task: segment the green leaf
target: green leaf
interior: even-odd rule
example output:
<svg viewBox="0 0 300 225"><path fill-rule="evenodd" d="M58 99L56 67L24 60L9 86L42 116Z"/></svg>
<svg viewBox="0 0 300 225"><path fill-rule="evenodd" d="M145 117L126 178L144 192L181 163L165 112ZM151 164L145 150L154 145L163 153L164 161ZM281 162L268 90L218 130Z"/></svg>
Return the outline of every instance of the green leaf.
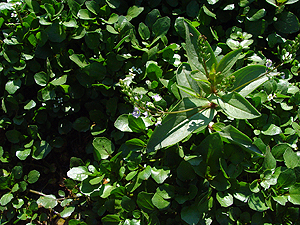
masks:
<svg viewBox="0 0 300 225"><path fill-rule="evenodd" d="M223 207L228 207L232 205L233 203L233 197L230 193L226 192L222 193L224 192L217 192L216 194L216 198L220 204L222 208Z"/></svg>
<svg viewBox="0 0 300 225"><path fill-rule="evenodd" d="M261 76L266 73L266 67L262 65L249 65L238 70L230 75L235 77L235 81L231 90L238 91L241 96L245 97L248 95L265 82L269 79L267 75Z"/></svg>
<svg viewBox="0 0 300 225"><path fill-rule="evenodd" d="M223 191L228 190L231 186L231 184L228 179L225 178L222 172L220 172L210 183L212 187L218 191Z"/></svg>
<svg viewBox="0 0 300 225"><path fill-rule="evenodd" d="M107 73L106 67L102 64L102 63L94 62L84 67L83 71L87 74L92 77L100 80L104 79Z"/></svg>
<svg viewBox="0 0 300 225"><path fill-rule="evenodd" d="M262 152L254 145L252 144L252 140L247 136L240 131L234 127L230 125L229 125L225 127L220 131L219 132L222 137L226 138L230 141L240 146L244 149L252 154L257 154L255 155L263 156Z"/></svg>
<svg viewBox="0 0 300 225"><path fill-rule="evenodd" d="M289 148L287 149L286 150L283 155L285 166L286 164L287 168L291 168L292 169L300 165L299 164L300 159L297 154L298 153L294 152L291 148Z"/></svg>
<svg viewBox="0 0 300 225"><path fill-rule="evenodd" d="M269 208L265 203L264 197L262 193L254 193L250 195L248 202L248 206L252 209L256 211L262 212L268 210Z"/></svg>
<svg viewBox="0 0 300 225"><path fill-rule="evenodd" d="M289 146L289 145L285 143L281 143L276 145L272 148L272 150L271 151L273 155L277 161L282 161L284 160L283 156L286 151L291 151L289 150L293 151L292 150Z"/></svg>
<svg viewBox="0 0 300 225"><path fill-rule="evenodd" d="M51 148L50 144L43 140L41 141L36 141L33 146L33 148L32 157L37 160L43 159L50 153L52 148Z"/></svg>
<svg viewBox="0 0 300 225"><path fill-rule="evenodd" d="M90 120L86 117L79 117L81 118L77 118L73 124L74 125L72 125L74 129L80 132L85 132L89 130L90 128Z"/></svg>
<svg viewBox="0 0 300 225"><path fill-rule="evenodd" d="M20 142L21 138L22 138L22 134L19 131L15 130L10 130L6 132L5 135L9 142L13 143L17 143Z"/></svg>
<svg viewBox="0 0 300 225"><path fill-rule="evenodd" d="M217 99L217 103L224 111L227 114L231 117L238 119L251 119L256 118L261 116L261 115L244 97L239 94L235 92L231 92L233 93L226 94Z"/></svg>
<svg viewBox="0 0 300 225"><path fill-rule="evenodd" d="M293 170L289 168L284 170L280 173L280 174L277 180L277 185L278 189L281 188L283 189L286 188L290 187L295 184L296 180L296 176L294 170Z"/></svg>
<svg viewBox="0 0 300 225"><path fill-rule="evenodd" d="M14 80L8 81L5 86L5 90L10 94L14 94L18 89L20 89L22 83L20 79L16 79Z"/></svg>
<svg viewBox="0 0 300 225"><path fill-rule="evenodd" d="M46 73L42 71L43 72L36 73L34 76L35 81L38 85L42 86L46 86L48 83L50 78L49 74Z"/></svg>
<svg viewBox="0 0 300 225"><path fill-rule="evenodd" d="M114 152L115 148L114 144L108 139L105 137L96 137L95 139L94 137L93 143L92 143L95 149L94 152L96 156L97 160L106 159L109 157L111 157L113 152Z"/></svg>
<svg viewBox="0 0 300 225"><path fill-rule="evenodd" d="M152 198L154 195L155 194L145 192L141 191L143 192L139 192L137 196L137 201L136 201L138 206L143 210L145 210L147 212L151 212L156 209L155 208L155 207L152 202Z"/></svg>
<svg viewBox="0 0 300 225"><path fill-rule="evenodd" d="M58 23L60 22L55 22L53 23L45 29L46 34L47 32L48 38L49 40L56 43L60 43L66 39L66 28L62 25Z"/></svg>
<svg viewBox="0 0 300 225"><path fill-rule="evenodd" d="M73 54L68 57L81 68L83 68L87 66L88 64L88 62L86 60L84 55L82 54Z"/></svg>
<svg viewBox="0 0 300 225"><path fill-rule="evenodd" d="M151 176L158 184L162 184L170 175L170 170L165 168L159 168L161 169L154 167L151 170Z"/></svg>
<svg viewBox="0 0 300 225"><path fill-rule="evenodd" d="M163 210L168 208L170 204L170 201L166 200L161 196L157 193L156 192L152 198L152 201L153 205L159 209L159 210Z"/></svg>
<svg viewBox="0 0 300 225"><path fill-rule="evenodd" d="M200 110L196 107L206 107L209 103L209 101L205 99L191 98L184 98L170 111L179 111L189 109L193 109L188 111L179 113L172 114L168 114L163 120L161 125L156 127L147 145L148 153L177 143L182 140L190 134L196 130L204 128L211 122L217 112L213 109L209 108Z"/></svg>
<svg viewBox="0 0 300 225"><path fill-rule="evenodd" d="M255 21L259 20L265 16L267 12L266 11L263 7L262 9L258 10L250 10L250 11L247 15L247 19L250 21Z"/></svg>
<svg viewBox="0 0 300 225"><path fill-rule="evenodd" d="M277 126L274 124L266 124L263 128L263 130L261 132L262 134L270 136L274 136L279 134L283 132L282 131L281 128Z"/></svg>
<svg viewBox="0 0 300 225"><path fill-rule="evenodd" d="M197 93L200 93L200 89L197 83L194 79L191 78L191 74L192 70L189 64L187 63L182 63L178 68L176 72L176 78L178 85L183 86L189 88L193 90ZM182 98L186 97L190 97L190 95L182 90L180 90L180 93ZM206 79L205 75L202 79Z"/></svg>
<svg viewBox="0 0 300 225"><path fill-rule="evenodd" d="M40 175L39 171L35 170L33 170L29 172L27 180L28 183L32 184L38 181L38 180L40 176Z"/></svg>
<svg viewBox="0 0 300 225"><path fill-rule="evenodd" d="M70 169L67 173L67 176L70 178L74 180L81 181L85 180L91 173L88 170L86 166L77 166L79 167L74 167Z"/></svg>
<svg viewBox="0 0 300 225"><path fill-rule="evenodd" d="M186 20L184 20L185 31L186 47L186 51L188 59L188 61L192 69L193 70L197 70L203 74L203 77L207 75L204 68L203 63L204 60L206 63L207 69L211 69L213 65L217 65L217 61L215 57L214 53L211 47L207 41L205 43L207 50L206 50L209 55L210 56L206 59L199 58L198 49L198 39L200 35L200 34L196 28Z"/></svg>
<svg viewBox="0 0 300 225"><path fill-rule="evenodd" d="M120 115L115 122L114 125L116 128L123 132L134 132L130 129L128 121L128 116L130 115L126 114L122 114L124 115Z"/></svg>
<svg viewBox="0 0 300 225"><path fill-rule="evenodd" d="M283 11L280 15L278 19L274 23L274 25L275 29L276 29L282 33L287 34L291 34L299 31L300 29L300 24L298 18L292 12L288 11Z"/></svg>
<svg viewBox="0 0 300 225"><path fill-rule="evenodd" d="M67 80L67 75L63 75L60 77L55 79L50 82L52 85L57 86L65 84Z"/></svg>
<svg viewBox="0 0 300 225"><path fill-rule="evenodd" d="M102 224L105 225L118 225L121 220L119 216L115 214L114 215L110 214L105 216L101 219Z"/></svg>
<svg viewBox="0 0 300 225"><path fill-rule="evenodd" d="M139 34L143 40L147 40L149 39L151 34L149 29L142 21L139 25L138 30Z"/></svg>
<svg viewBox="0 0 300 225"><path fill-rule="evenodd" d="M289 191L288 200L292 203L296 205L300 205L300 184L298 183L294 185L289 188Z"/></svg>
<svg viewBox="0 0 300 225"><path fill-rule="evenodd" d="M151 46L159 39L165 35L166 35L170 27L171 20L168 16L157 19L155 23L153 24L152 29L153 34L154 32L155 38L152 42L150 46Z"/></svg>
<svg viewBox="0 0 300 225"><path fill-rule="evenodd" d="M35 107L36 106L36 102L34 100L30 100L24 107L25 110L29 110Z"/></svg>
<svg viewBox="0 0 300 225"><path fill-rule="evenodd" d="M272 154L268 145L266 152L263 164L263 166L262 166L264 170L274 170L276 167L276 160Z"/></svg>
<svg viewBox="0 0 300 225"><path fill-rule="evenodd" d="M110 8L115 9L119 7L121 3L120 0L106 0L106 2L109 6Z"/></svg>
<svg viewBox="0 0 300 225"><path fill-rule="evenodd" d="M121 205L123 208L124 209L129 212L131 212L135 210L136 206L136 205L133 199L130 198L126 196L123 196L122 198Z"/></svg>
<svg viewBox="0 0 300 225"><path fill-rule="evenodd" d="M132 115L130 115L132 114L128 115L128 125L130 129L134 132L141 133L139 132L143 132L146 128L146 126L143 119L140 117L136 118Z"/></svg>
<svg viewBox="0 0 300 225"><path fill-rule="evenodd" d="M226 76L230 71L231 69L239 58L240 55L242 51L242 49L238 49L233 51L232 51L226 54L217 65L216 69L216 73L220 72L222 76L220 77L226 77Z"/></svg>
<svg viewBox="0 0 300 225"><path fill-rule="evenodd" d="M55 196L53 195L44 195L46 196L42 196L37 200L37 204L41 205L45 208L53 209L57 204L58 204Z"/></svg>
<svg viewBox="0 0 300 225"><path fill-rule="evenodd" d="M90 11L87 10L89 9L80 9L77 14L78 17L83 20L92 20L95 19L91 17L91 15Z"/></svg>
<svg viewBox="0 0 300 225"><path fill-rule="evenodd" d="M177 176L180 180L185 181L194 179L196 176L196 175L190 163L186 162L187 161L182 161L177 168Z"/></svg>
<svg viewBox="0 0 300 225"><path fill-rule="evenodd" d="M194 225L198 224L199 221L202 215L199 212L197 208L197 205L190 205L192 206L187 206L182 209L181 212L181 219L185 221L186 223L190 225Z"/></svg>
<svg viewBox="0 0 300 225"><path fill-rule="evenodd" d="M133 18L137 17L139 15L143 12L144 8L145 7L139 7L135 5L133 6L132 6L128 9L127 14L127 16L126 16L129 21Z"/></svg>
<svg viewBox="0 0 300 225"><path fill-rule="evenodd" d="M199 93L196 92L192 89L184 86L178 85L176 85L179 90L181 91L181 96L183 92L188 94L187 98L188 97L192 96L195 97L200 97Z"/></svg>
<svg viewBox="0 0 300 225"><path fill-rule="evenodd" d="M64 209L60 214L61 217L63 218L67 218L71 216L75 209L75 207L72 206L68 207L64 208Z"/></svg>
<svg viewBox="0 0 300 225"><path fill-rule="evenodd" d="M13 194L11 193L7 193L3 195L2 196L0 200L0 204L3 206L7 205L13 198Z"/></svg>
<svg viewBox="0 0 300 225"><path fill-rule="evenodd" d="M16 151L16 155L20 160L24 160L30 155L31 151L31 149L21 149L23 150L18 150Z"/></svg>

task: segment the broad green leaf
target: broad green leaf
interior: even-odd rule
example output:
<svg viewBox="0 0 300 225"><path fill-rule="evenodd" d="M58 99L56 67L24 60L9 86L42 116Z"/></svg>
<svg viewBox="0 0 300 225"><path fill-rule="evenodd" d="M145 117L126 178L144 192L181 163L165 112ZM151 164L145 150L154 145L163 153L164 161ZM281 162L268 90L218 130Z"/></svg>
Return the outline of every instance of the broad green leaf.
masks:
<svg viewBox="0 0 300 225"><path fill-rule="evenodd" d="M186 10L187 15L190 17L196 17L198 14L200 9L199 4L196 0L194 0L190 1L187 5Z"/></svg>
<svg viewBox="0 0 300 225"><path fill-rule="evenodd" d="M176 78L178 85L183 86L191 89L195 91L193 92L200 93L200 89L197 83L194 79L191 78L191 74L192 70L189 64L187 63L182 63L178 68L176 72ZM190 97L190 94L189 94L182 90L180 90L180 93L183 99L185 97ZM204 78L205 79L206 79L205 75Z"/></svg>
<svg viewBox="0 0 300 225"><path fill-rule="evenodd" d="M228 207L232 205L233 203L233 197L230 193L226 192L222 193L224 192L217 192L216 194L216 198L220 204L222 208L223 207Z"/></svg>
<svg viewBox="0 0 300 225"><path fill-rule="evenodd" d="M149 29L142 21L139 25L138 30L139 34L143 40L147 40L149 39L151 34Z"/></svg>
<svg viewBox="0 0 300 225"><path fill-rule="evenodd" d="M266 67L262 65L249 65L238 70L230 75L235 77L235 81L231 90L238 91L241 96L245 97L248 95L265 82L269 79L266 75L262 75L266 73Z"/></svg>
<svg viewBox="0 0 300 225"><path fill-rule="evenodd" d="M3 206L7 205L13 198L13 194L9 192L10 193L7 193L3 195L2 196L0 200L0 204Z"/></svg>
<svg viewBox="0 0 300 225"><path fill-rule="evenodd" d="M252 193L254 194L250 195L248 202L248 206L252 209L256 211L262 212L268 210L266 209L270 209L269 208L265 203L264 197L262 193Z"/></svg>
<svg viewBox="0 0 300 225"><path fill-rule="evenodd" d="M35 170L33 170L29 172L27 180L28 183L32 184L38 181L38 180L40 176L40 175L39 171Z"/></svg>
<svg viewBox="0 0 300 225"><path fill-rule="evenodd" d="M177 168L177 176L180 180L185 181L194 179L196 176L196 175L190 163L186 162L187 161L182 161Z"/></svg>
<svg viewBox="0 0 300 225"><path fill-rule="evenodd" d="M37 160L43 159L50 153L52 148L51 148L50 144L43 140L41 141L36 141L33 146L33 148L32 157Z"/></svg>
<svg viewBox="0 0 300 225"><path fill-rule="evenodd" d="M64 41L65 40L67 35L66 31L66 27L60 24L58 23L60 22L55 22L53 23L45 29L46 34L47 32L48 38L49 40L56 43L60 43Z"/></svg>
<svg viewBox="0 0 300 225"><path fill-rule="evenodd" d="M135 5L133 6L132 6L128 9L127 14L127 16L126 16L129 21L133 18L137 17L139 15L143 12L144 8L145 7L139 7Z"/></svg>
<svg viewBox="0 0 300 225"><path fill-rule="evenodd" d="M73 54L68 57L81 68L83 68L87 66L88 64L88 62L86 60L84 55L82 54Z"/></svg>
<svg viewBox="0 0 300 225"><path fill-rule="evenodd" d="M50 82L52 85L57 86L65 84L67 80L67 75L63 75L60 77L55 79Z"/></svg>
<svg viewBox="0 0 300 225"><path fill-rule="evenodd" d="M151 176L158 184L162 184L170 175L170 170L165 168L159 168L153 167L151 170Z"/></svg>
<svg viewBox="0 0 300 225"><path fill-rule="evenodd" d="M209 57L204 59L200 58L199 54L198 45L198 39L200 36L200 34L196 28L186 20L184 20L185 31L186 47L186 51L188 59L188 61L192 69L193 70L197 70L203 74L203 77L207 75L204 68L203 63L204 60L206 63L207 69L209 73L212 66L213 65L217 66L217 61L215 57L214 53L211 47L207 41L205 43L206 50L209 55Z"/></svg>
<svg viewBox="0 0 300 225"><path fill-rule="evenodd" d="M21 88L21 85L22 83L20 79L14 79L16 80L11 80L7 82L5 86L5 90L10 94L14 94L17 90Z"/></svg>
<svg viewBox="0 0 300 225"><path fill-rule="evenodd" d="M285 206L288 201L288 196L283 195L281 196L275 196L277 197L272 196L273 200L280 204L281 205Z"/></svg>
<svg viewBox="0 0 300 225"><path fill-rule="evenodd" d="M136 206L135 201L132 199L126 196L123 196L122 199L121 205L123 208L124 209L129 212L131 212L135 210Z"/></svg>
<svg viewBox="0 0 300 225"><path fill-rule="evenodd" d="M226 94L217 99L217 103L224 111L227 114L231 117L238 119L251 119L256 118L261 116L261 115L244 97L239 94L235 92L231 92L233 93Z"/></svg>
<svg viewBox="0 0 300 225"><path fill-rule="evenodd" d="M262 157L263 155L261 151L254 145L252 144L252 140L247 136L237 129L231 125L229 125L225 127L220 131L219 132L222 137L226 138L230 141L240 146L247 151L252 154L254 154L258 155Z"/></svg>
<svg viewBox="0 0 300 225"><path fill-rule="evenodd" d="M300 25L299 20L296 15L289 11L283 11L279 16L279 18L274 22L274 26L276 30L280 31L282 33L287 34L291 34L299 31L300 29Z"/></svg>
<svg viewBox="0 0 300 225"><path fill-rule="evenodd" d="M85 166L77 166L79 167L74 167L70 169L67 173L67 176L70 178L74 180L81 181L85 180L91 173L89 172L87 167Z"/></svg>
<svg viewBox="0 0 300 225"><path fill-rule="evenodd" d="M5 135L9 142L13 143L17 143L21 141L22 137L22 135L19 131L15 130L8 130L5 134Z"/></svg>
<svg viewBox="0 0 300 225"><path fill-rule="evenodd" d="M139 132L143 132L146 128L146 126L142 118L140 117L136 118L132 115L128 115L128 125L130 129L134 132L141 133Z"/></svg>
<svg viewBox="0 0 300 225"><path fill-rule="evenodd" d="M109 157L111 157L113 152L114 152L115 148L114 144L108 139L105 137L96 137L95 139L94 137L93 143L92 143L95 149L94 152L96 156L97 160L106 159Z"/></svg>
<svg viewBox="0 0 300 225"><path fill-rule="evenodd" d="M294 152L291 148L290 148L286 149L286 150L283 155L285 166L286 164L287 168L291 168L292 169L298 166L299 166L300 159L297 154L298 153Z"/></svg>
<svg viewBox="0 0 300 225"><path fill-rule="evenodd" d="M293 151L292 150L289 146L289 145L285 143L281 143L276 145L272 148L272 150L271 151L273 155L277 161L282 161L284 160L283 156L286 151L291 151L289 150Z"/></svg>
<svg viewBox="0 0 300 225"><path fill-rule="evenodd" d="M231 184L228 179L225 178L222 172L220 172L211 182L210 180L210 185L215 189L218 191L223 191L228 190L231 186Z"/></svg>
<svg viewBox="0 0 300 225"><path fill-rule="evenodd" d="M168 114L163 120L161 125L156 127L147 145L148 153L177 143L182 140L197 129L204 128L211 122L217 112L211 108L200 109L203 107L207 107L209 101L205 99L191 98L184 98L170 111L172 112L184 110L189 110L180 113Z"/></svg>
<svg viewBox="0 0 300 225"><path fill-rule="evenodd" d="M43 72L36 73L34 76L35 81L38 85L42 86L46 86L49 81L50 77L49 74L42 71Z"/></svg>
<svg viewBox="0 0 300 225"><path fill-rule="evenodd" d="M170 185L166 183L160 186L156 189L156 193L157 193L162 197L165 199L169 199L173 198L175 194L175 190L174 186Z"/></svg>
<svg viewBox="0 0 300 225"><path fill-rule="evenodd" d="M276 160L272 154L269 147L267 147L267 148L263 164L263 166L262 166L264 170L274 170L276 167Z"/></svg>
<svg viewBox="0 0 300 225"><path fill-rule="evenodd" d="M121 220L119 216L120 215L113 214L109 214L107 215L103 217L102 217L101 221L103 225L115 225L119 224L119 223Z"/></svg>
<svg viewBox="0 0 300 225"><path fill-rule="evenodd" d="M78 17L83 20L92 20L94 19L91 14L90 11L89 11L86 9L80 9L77 14Z"/></svg>
<svg viewBox="0 0 300 225"><path fill-rule="evenodd" d="M60 214L61 217L63 218L67 218L71 216L75 209L75 207L74 206L70 206L65 208L64 209Z"/></svg>
<svg viewBox="0 0 300 225"><path fill-rule="evenodd" d="M80 117L76 119L73 124L72 127L76 130L80 132L85 132L89 130L90 128L90 120L86 117Z"/></svg>
<svg viewBox="0 0 300 225"><path fill-rule="evenodd" d="M259 20L265 16L267 12L266 11L263 7L262 9L256 10L250 10L250 11L247 15L247 19L250 21L255 21Z"/></svg>
<svg viewBox="0 0 300 225"><path fill-rule="evenodd" d="M155 208L155 207L152 202L152 197L155 195L151 193L149 193L142 191L143 192L139 192L137 196L137 201L136 201L138 206L143 210L145 210L147 212L151 212L156 209Z"/></svg>
<svg viewBox="0 0 300 225"><path fill-rule="evenodd" d="M195 97L200 97L199 93L196 92L192 89L184 86L178 85L176 85L177 87L181 92L182 94L183 92L189 95L185 97L188 97L192 96Z"/></svg>
<svg viewBox="0 0 300 225"><path fill-rule="evenodd" d="M263 128L263 130L261 132L262 134L270 136L274 136L279 134L283 132L282 131L281 128L277 126L274 124L266 124Z"/></svg>
<svg viewBox="0 0 300 225"><path fill-rule="evenodd" d="M37 200L37 204L39 204L43 206L44 208L48 208L53 209L58 203L55 196L53 195L44 195L46 196L42 196Z"/></svg>
<svg viewBox="0 0 300 225"><path fill-rule="evenodd" d="M182 209L181 212L181 219L185 221L186 223L190 225L194 225L198 224L199 221L202 216L199 212L198 209L197 205L190 205L192 206L187 206Z"/></svg>
<svg viewBox="0 0 300 225"><path fill-rule="evenodd" d="M152 29L153 34L154 32L155 38L152 42L150 46L152 46L154 43L165 35L166 35L170 27L171 20L168 16L157 19L155 23L153 24Z"/></svg>
<svg viewBox="0 0 300 225"><path fill-rule="evenodd" d="M296 180L296 176L294 170L293 170L289 168L284 170L280 173L280 174L277 180L277 185L278 189L280 188L284 189L285 188L290 187L295 184Z"/></svg>
<svg viewBox="0 0 300 225"><path fill-rule="evenodd" d="M20 149L22 150L17 150L16 152L16 156L21 160L25 160L30 154L31 153L31 149Z"/></svg>
<svg viewBox="0 0 300 225"><path fill-rule="evenodd" d="M292 203L296 205L300 205L300 184L298 183L294 185L289 188L289 191L288 200Z"/></svg>
<svg viewBox="0 0 300 225"><path fill-rule="evenodd" d="M130 129L128 119L128 114L122 114L124 115L120 115L115 122L114 125L116 128L123 132L134 132Z"/></svg>
<svg viewBox="0 0 300 225"><path fill-rule="evenodd" d="M238 59L242 51L242 49L239 49L232 51L225 55L217 65L216 69L216 73L221 73L221 77L226 77L226 76L230 71L231 69L234 65Z"/></svg>
<svg viewBox="0 0 300 225"><path fill-rule="evenodd" d="M152 198L152 201L153 205L159 209L159 210L163 210L168 208L170 204L170 201L166 200L161 196L157 193L156 192Z"/></svg>
<svg viewBox="0 0 300 225"><path fill-rule="evenodd" d="M36 106L36 102L34 100L30 100L24 107L25 110L29 110L35 107Z"/></svg>

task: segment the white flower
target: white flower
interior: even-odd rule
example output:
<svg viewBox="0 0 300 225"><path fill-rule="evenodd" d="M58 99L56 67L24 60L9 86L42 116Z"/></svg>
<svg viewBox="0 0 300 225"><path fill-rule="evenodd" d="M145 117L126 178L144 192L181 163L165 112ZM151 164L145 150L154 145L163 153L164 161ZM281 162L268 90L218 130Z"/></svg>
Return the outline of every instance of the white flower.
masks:
<svg viewBox="0 0 300 225"><path fill-rule="evenodd" d="M149 115L147 111L143 112L145 113L141 113L145 116L143 117L148 117L148 115Z"/></svg>
<svg viewBox="0 0 300 225"><path fill-rule="evenodd" d="M267 96L267 100L270 101L275 98L276 98L276 94L270 94Z"/></svg>
<svg viewBox="0 0 300 225"><path fill-rule="evenodd" d="M139 117L141 113L139 109L136 107L134 107L134 112L133 110L132 115L136 118L138 118Z"/></svg>
<svg viewBox="0 0 300 225"><path fill-rule="evenodd" d="M157 126L159 126L163 123L160 121L156 121L158 122L154 125Z"/></svg>
<svg viewBox="0 0 300 225"><path fill-rule="evenodd" d="M154 101L160 101L162 98L157 94L153 96L152 97Z"/></svg>
<svg viewBox="0 0 300 225"><path fill-rule="evenodd" d="M266 67L269 68L272 66L272 61L269 59L267 59L266 62Z"/></svg>

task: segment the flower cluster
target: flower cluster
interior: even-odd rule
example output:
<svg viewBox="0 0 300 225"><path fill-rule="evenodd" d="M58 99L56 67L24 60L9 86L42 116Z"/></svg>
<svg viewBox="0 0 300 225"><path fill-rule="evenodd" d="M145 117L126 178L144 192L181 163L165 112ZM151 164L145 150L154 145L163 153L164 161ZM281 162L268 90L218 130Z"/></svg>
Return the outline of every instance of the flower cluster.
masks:
<svg viewBox="0 0 300 225"><path fill-rule="evenodd" d="M125 99L131 104L135 107L134 108L131 114L133 117L137 118L141 117L141 116L150 118L153 122L156 121L155 126L156 124L156 126L161 124L161 119L160 117L161 113L157 114L158 110L156 106L155 107L155 102L158 102L162 100L162 98L159 94L149 93L147 95L143 94L139 94L135 92L135 91L130 85L135 83L134 80L135 76L138 75L142 74L144 72L139 68L137 68L133 66L133 67L129 69L129 73L124 79L120 79L118 84L116 85L121 87L121 91L126 95ZM153 103L151 100L152 97Z"/></svg>

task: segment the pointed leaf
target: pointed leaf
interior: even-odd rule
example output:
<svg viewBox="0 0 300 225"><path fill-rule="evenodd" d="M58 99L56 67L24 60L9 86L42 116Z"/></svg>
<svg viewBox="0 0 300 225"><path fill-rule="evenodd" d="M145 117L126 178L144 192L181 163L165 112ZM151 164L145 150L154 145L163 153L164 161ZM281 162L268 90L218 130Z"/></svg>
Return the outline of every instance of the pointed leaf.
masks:
<svg viewBox="0 0 300 225"><path fill-rule="evenodd" d="M199 109L202 107L206 107L209 103L209 101L205 99L191 98L184 98L174 107L172 111L179 111L189 109L193 109L188 111L179 113L172 114L168 114L163 120L161 125L156 127L148 143L147 148L149 152L150 152L175 144L183 139L196 130L201 128L205 128L214 117L217 112L213 109L209 108L203 109ZM198 106L200 108L194 108Z"/></svg>
<svg viewBox="0 0 300 225"><path fill-rule="evenodd" d="M259 117L261 115L244 97L237 93L233 92L228 94L224 95L217 99L218 104L225 112L227 114L231 117L238 119L251 119Z"/></svg>
<svg viewBox="0 0 300 225"><path fill-rule="evenodd" d="M197 70L203 74L205 75L206 74L205 70L203 66L203 59L206 63L207 67L207 69L211 69L212 65L217 65L217 61L213 51L211 47L207 41L205 43L207 49L207 53L209 53L209 58L205 59L199 58L198 51L198 39L200 35L199 31L191 24L186 20L184 20L186 40L186 50L189 64L191 65L192 70Z"/></svg>
<svg viewBox="0 0 300 225"><path fill-rule="evenodd" d="M182 63L179 67L176 72L176 77L178 85L183 86L184 86L193 90L197 93L200 93L200 89L197 83L194 79L191 78L191 74L192 70L189 64L187 63ZM180 93L183 99L185 97L190 97L190 95L182 90L180 90ZM204 75L204 79L206 79L206 78Z"/></svg>
<svg viewBox="0 0 300 225"><path fill-rule="evenodd" d="M233 85L232 90L239 92L239 94L245 97L269 79L267 76L268 75L262 76L266 71L266 67L262 65L250 65L245 67L243 67L230 75L235 77L235 81Z"/></svg>
<svg viewBox="0 0 300 225"><path fill-rule="evenodd" d="M192 89L184 86L178 85L176 85L181 92L181 93L185 92L184 93L188 94L188 97L192 96L196 97L200 97L199 93L196 92Z"/></svg>
<svg viewBox="0 0 300 225"><path fill-rule="evenodd" d="M227 73L230 72L231 69L234 65L238 59L242 51L242 49L239 49L232 51L225 55L218 64L216 68L216 73L220 72L223 76L226 76Z"/></svg>
<svg viewBox="0 0 300 225"><path fill-rule="evenodd" d="M229 125L225 127L220 131L219 132L222 137L226 138L230 141L240 146L244 149L252 154L263 156L262 152L254 145L252 144L252 140L246 135L231 125Z"/></svg>

